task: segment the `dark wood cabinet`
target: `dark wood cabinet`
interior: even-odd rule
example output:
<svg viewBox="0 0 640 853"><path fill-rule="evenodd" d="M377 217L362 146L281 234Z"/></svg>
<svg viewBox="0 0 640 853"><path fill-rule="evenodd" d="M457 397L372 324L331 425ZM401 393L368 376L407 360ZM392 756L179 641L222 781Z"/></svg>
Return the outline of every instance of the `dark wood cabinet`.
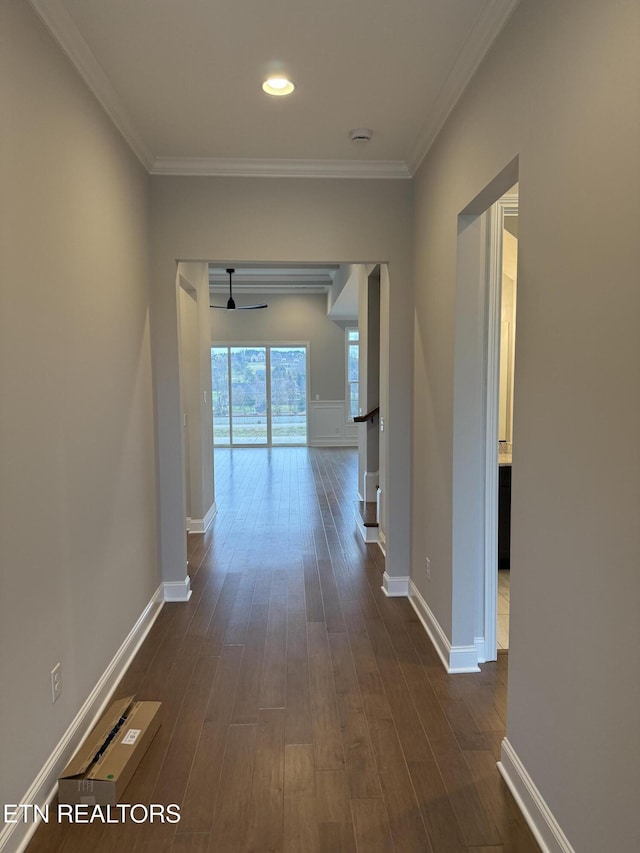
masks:
<svg viewBox="0 0 640 853"><path fill-rule="evenodd" d="M511 465L500 465L499 470L498 544L498 569L510 569L510 526L511 504L511 481L512 469Z"/></svg>

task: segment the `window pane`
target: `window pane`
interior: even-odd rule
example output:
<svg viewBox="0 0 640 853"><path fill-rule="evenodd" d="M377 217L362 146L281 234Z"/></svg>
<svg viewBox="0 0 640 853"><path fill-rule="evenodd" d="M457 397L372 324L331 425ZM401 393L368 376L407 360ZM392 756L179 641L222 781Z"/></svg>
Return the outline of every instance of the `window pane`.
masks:
<svg viewBox="0 0 640 853"><path fill-rule="evenodd" d="M348 381L353 382L353 381L357 382L359 377L359 345L350 344L348 354Z"/></svg>
<svg viewBox="0 0 640 853"><path fill-rule="evenodd" d="M350 413L352 418L359 416L359 392L358 383L349 383L350 399Z"/></svg>
<svg viewBox="0 0 640 853"><path fill-rule="evenodd" d="M228 364L228 347L211 347L212 388L212 401L213 423L214 444L225 445L230 444L229 409Z"/></svg>
<svg viewBox="0 0 640 853"><path fill-rule="evenodd" d="M231 357L232 407L233 444L267 444L266 360L266 349L262 347L231 347Z"/></svg>
<svg viewBox="0 0 640 853"><path fill-rule="evenodd" d="M347 329L347 388L349 412L351 417L356 417L359 413L359 388L358 384L359 376L359 331L356 329Z"/></svg>
<svg viewBox="0 0 640 853"><path fill-rule="evenodd" d="M270 347L271 383L272 444L306 444L307 435L306 347Z"/></svg>

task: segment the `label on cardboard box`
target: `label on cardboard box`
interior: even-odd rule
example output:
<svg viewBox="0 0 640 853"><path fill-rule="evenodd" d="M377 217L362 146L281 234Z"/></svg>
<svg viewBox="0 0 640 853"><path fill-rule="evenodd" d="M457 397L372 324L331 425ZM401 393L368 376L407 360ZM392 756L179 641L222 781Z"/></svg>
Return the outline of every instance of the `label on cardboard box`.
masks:
<svg viewBox="0 0 640 853"><path fill-rule="evenodd" d="M136 740L141 733L142 729L136 729L130 728L126 733L122 739L121 743L123 744L130 745L134 744Z"/></svg>

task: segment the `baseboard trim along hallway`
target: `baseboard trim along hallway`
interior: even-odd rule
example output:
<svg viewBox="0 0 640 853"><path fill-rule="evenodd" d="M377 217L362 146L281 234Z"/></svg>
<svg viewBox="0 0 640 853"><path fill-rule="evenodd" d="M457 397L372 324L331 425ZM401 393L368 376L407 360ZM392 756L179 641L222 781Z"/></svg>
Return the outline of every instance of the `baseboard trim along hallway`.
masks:
<svg viewBox="0 0 640 853"><path fill-rule="evenodd" d="M358 454L346 448L250 447L215 450L217 516L208 533L186 538L192 597L177 606L165 606L119 687L119 694L162 702L162 724L122 796L119 803L178 807L179 823L126 819L83 826L64 820L42 821L26 853L215 853L270 850L288 853L403 851L446 853L497 850L540 853L534 837L497 768L502 738L506 736L508 655L483 665L482 674L447 675L422 623L406 599L410 579L388 573L382 590L385 562L377 545L365 544L356 531L353 514L357 484Z"/></svg>
<svg viewBox="0 0 640 853"><path fill-rule="evenodd" d="M191 597L190 579L188 574L183 581L175 582L163 582L164 598L164 602L187 602Z"/></svg>
<svg viewBox="0 0 640 853"><path fill-rule="evenodd" d="M476 672L480 671L478 664L478 651L476 645L470 646L453 646L433 613L419 591L414 582L410 581L408 598L431 640L448 674Z"/></svg>
<svg viewBox="0 0 640 853"><path fill-rule="evenodd" d="M391 577L385 570L383 577L382 591L389 597L407 597L409 593L409 587L410 577Z"/></svg>
<svg viewBox="0 0 640 853"><path fill-rule="evenodd" d="M41 808L50 803L56 794L58 775L69 761L80 744L100 717L160 613L164 603L164 589L160 585L120 647L36 778L20 802L36 805ZM6 823L0 835L0 852L5 853L22 853L38 826L37 822Z"/></svg>
<svg viewBox="0 0 640 853"><path fill-rule="evenodd" d="M509 788L543 853L575 853L574 849L566 837L561 828L508 739L504 737L501 747L501 760L498 764L498 768Z"/></svg>
<svg viewBox="0 0 640 853"><path fill-rule="evenodd" d="M195 518L187 518L187 532L190 534L202 534L207 532L213 521L217 513L216 503L214 502L203 519Z"/></svg>

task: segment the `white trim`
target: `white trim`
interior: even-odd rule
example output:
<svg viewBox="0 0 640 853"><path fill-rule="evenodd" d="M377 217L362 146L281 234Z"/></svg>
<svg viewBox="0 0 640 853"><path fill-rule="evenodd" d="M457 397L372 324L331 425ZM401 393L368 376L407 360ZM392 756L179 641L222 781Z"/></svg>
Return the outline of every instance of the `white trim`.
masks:
<svg viewBox="0 0 640 853"><path fill-rule="evenodd" d="M448 670L449 674L479 672L480 670L478 663L477 650L475 645L469 645L467 646L451 646L450 653L450 661Z"/></svg>
<svg viewBox="0 0 640 853"><path fill-rule="evenodd" d="M452 68L429 113L427 121L407 161L411 175L415 175L425 156L477 70L480 64L510 17L519 0L490 0L477 22Z"/></svg>
<svg viewBox="0 0 640 853"><path fill-rule="evenodd" d="M349 368L350 346L358 347L358 364L360 355L360 340L358 324L358 320L356 316L355 320L348 321L344 329L345 339L345 410L345 419L349 422L353 422L353 416L351 412L351 389L354 384L358 386L358 402L360 397L359 373L356 380L349 380ZM358 335L357 340L349 340L349 334L355 331ZM341 293L345 290L347 283L351 280L353 273L348 278ZM353 425L357 429L357 423ZM330 310L327 314L332 314ZM361 408L358 413L361 413Z"/></svg>
<svg viewBox="0 0 640 853"><path fill-rule="evenodd" d="M497 659L497 605L498 527L498 442L499 372L500 364L502 236L498 223L500 217L493 206L487 212L487 247L485 276L487 296L487 335L485 445L484 510L484 647L485 659L493 660Z"/></svg>
<svg viewBox="0 0 640 853"><path fill-rule="evenodd" d="M58 776L88 733L93 727L109 702L117 686L149 632L163 606L163 589L161 584L156 591L66 731L26 793L20 798L19 802L43 806L50 803L56 794ZM39 823L6 823L0 834L0 851L20 853L25 850Z"/></svg>
<svg viewBox="0 0 640 853"><path fill-rule="evenodd" d="M370 503L377 502L377 494L379 486L379 471L365 471L363 477L363 484L365 496L365 501Z"/></svg>
<svg viewBox="0 0 640 853"><path fill-rule="evenodd" d="M357 445L353 438L347 435L343 437L338 436L326 438L322 437L315 437L307 443L309 447L350 447L355 448ZM304 445L296 445L300 447Z"/></svg>
<svg viewBox="0 0 640 853"><path fill-rule="evenodd" d="M377 502L377 494L380 478L379 471L372 471L374 472L365 471L364 474L363 481L365 496L365 500L368 502Z"/></svg>
<svg viewBox="0 0 640 853"><path fill-rule="evenodd" d="M163 582L164 598L164 602L186 602L190 599L192 592L190 588L190 578L187 574L184 581L174 582Z"/></svg>
<svg viewBox="0 0 640 853"><path fill-rule="evenodd" d="M576 853L550 809L508 739L504 737L501 747L501 760L497 764L499 770L511 792L543 853Z"/></svg>
<svg viewBox="0 0 640 853"><path fill-rule="evenodd" d="M365 543L374 544L379 542L379 528L377 527L365 526L358 507L355 512L357 528Z"/></svg>
<svg viewBox="0 0 640 853"><path fill-rule="evenodd" d="M346 400L309 400L309 421L308 445L312 447L352 447L357 446L357 433L355 433L354 425L345 421ZM322 432L319 427L319 419L323 415L321 424Z"/></svg>
<svg viewBox="0 0 640 853"><path fill-rule="evenodd" d="M392 577L385 571L383 575L383 581L382 590L387 597L408 597L409 593L409 587L410 579L408 576L402 577Z"/></svg>
<svg viewBox="0 0 640 853"><path fill-rule="evenodd" d="M122 102L88 44L65 8L62 0L29 0L46 27L68 57L140 161L152 175L175 175L300 178L411 179L491 46L509 18L519 0L491 0L474 27L437 98L408 160L333 160L277 159L154 156L137 131Z"/></svg>
<svg viewBox="0 0 640 853"><path fill-rule="evenodd" d="M203 534L207 532L217 514L217 508L215 500L204 519L194 519L187 517L187 532L190 534Z"/></svg>
<svg viewBox="0 0 640 853"><path fill-rule="evenodd" d="M409 589L409 600L431 640L448 674L475 672L479 672L477 650L475 645L471 646L452 646L446 634L433 613L417 588L414 582L410 580Z"/></svg>
<svg viewBox="0 0 640 853"><path fill-rule="evenodd" d="M482 660L497 660L497 593L498 543L498 479L499 475L498 456L499 420L501 309L504 216L518 214L518 194L509 194L501 197L487 210L487 250L486 254L487 330L485 449L484 529L485 533L484 559L484 636Z"/></svg>
<svg viewBox="0 0 640 853"><path fill-rule="evenodd" d="M148 172L152 168L154 157L136 130L119 97L95 56L65 8L62 0L30 0L31 4L51 34L75 67L86 84L93 93L107 114Z"/></svg>
<svg viewBox="0 0 640 853"><path fill-rule="evenodd" d="M476 650L476 654L478 663L485 663L487 659L486 660L485 647L485 637L474 637L474 643Z"/></svg>
<svg viewBox="0 0 640 853"><path fill-rule="evenodd" d="M150 172L155 175L172 175L293 178L407 179L411 179L412 175L404 161L388 160L377 161L343 160L277 159L196 157L156 157Z"/></svg>

